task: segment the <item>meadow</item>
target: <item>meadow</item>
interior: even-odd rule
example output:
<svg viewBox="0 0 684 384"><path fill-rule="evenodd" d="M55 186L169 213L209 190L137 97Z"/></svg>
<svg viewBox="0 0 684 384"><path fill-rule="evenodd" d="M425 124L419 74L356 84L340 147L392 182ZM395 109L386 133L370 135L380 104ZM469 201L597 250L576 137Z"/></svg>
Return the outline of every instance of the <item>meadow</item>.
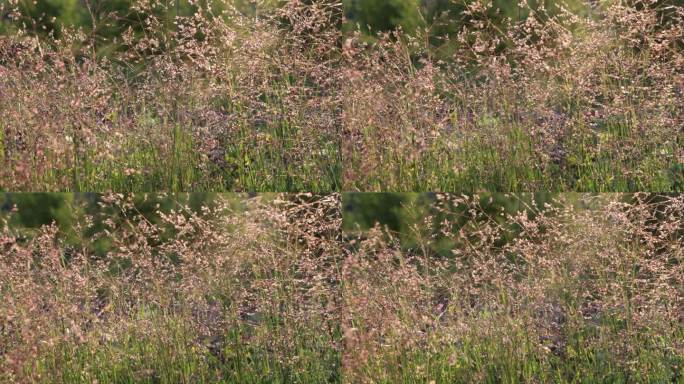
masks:
<svg viewBox="0 0 684 384"><path fill-rule="evenodd" d="M222 194L190 202L191 194L108 194L73 199L54 224L33 224L17 219L31 203L13 196L16 206L3 210L0 259L0 382L18 383L520 383L684 383L684 197L680 195L636 194L558 194L544 195L483 193L478 195L433 194L404 196L398 230L382 224L381 210L364 224L348 208L374 196L362 193L351 203L348 195L276 194Z"/></svg>
<svg viewBox="0 0 684 384"><path fill-rule="evenodd" d="M342 318L343 341L342 366L346 382L374 383L684 383L684 322L683 203L682 196L601 194L597 195L561 194L540 205L531 196L486 194L466 196L438 194L426 211L422 203L405 208L417 213L399 233L381 225L346 231L342 294L345 311ZM519 208L491 210L485 207L496 199L512 201ZM345 223L345 227L354 228L354 223Z"/></svg>
<svg viewBox="0 0 684 384"><path fill-rule="evenodd" d="M340 383L340 341L336 267L340 261L336 242L340 220L337 196L287 195L220 195L194 209L180 196L110 194L97 197L98 210L93 214L83 214L83 203L73 203L71 226L44 225L34 228L12 224L21 207L3 215L0 252L0 383ZM142 213L140 208L150 201L159 208Z"/></svg>
<svg viewBox="0 0 684 384"><path fill-rule="evenodd" d="M345 191L412 191L477 192L574 191L597 192L638 191L681 191L684 133L684 109L683 54L684 7L652 1L618 2L597 2L595 7L586 6L584 14L565 7L563 2L544 2L549 6L518 4L518 16L503 17L489 1L464 2L462 14L445 16L446 22L462 19L463 27L452 35L434 36L429 28L411 34L398 30L378 34L371 43L361 32L347 37L343 50L347 73L344 89L343 147ZM438 20L432 27L441 27Z"/></svg>
<svg viewBox="0 0 684 384"><path fill-rule="evenodd" d="M0 383L350 383L560 383L684 383L684 2L680 0L131 0L0 0Z"/></svg>
<svg viewBox="0 0 684 384"><path fill-rule="evenodd" d="M336 97L337 82L332 69L340 30L333 21L340 9L331 5L310 6L294 2L255 16L236 8L236 2L226 2L222 8L196 6L186 14L179 14L169 2L136 2L118 13L91 14L94 24L89 28L67 25L47 33L35 33L27 25L37 24L39 18L23 15L21 5L3 4L2 11L15 27L0 37L0 161L3 165L0 177L0 189L7 191L83 191L87 192L166 191L332 191L340 189L339 127ZM102 36L97 33L125 20L128 26L112 36Z"/></svg>
<svg viewBox="0 0 684 384"><path fill-rule="evenodd" d="M667 1L604 1L589 5L575 1L566 8L563 1L521 3L502 14L495 3L483 0L463 2L457 12L446 13L406 32L400 27L387 31L363 28L350 3L323 1L252 2L220 0L183 4L184 13L174 4L162 1L135 2L109 13L88 8L82 25L50 23L21 1L3 3L0 46L0 189L6 191L312 191L417 191L474 192L482 190L510 192L539 190L600 192L684 190L684 45L684 7ZM458 24L442 34L443 24Z"/></svg>

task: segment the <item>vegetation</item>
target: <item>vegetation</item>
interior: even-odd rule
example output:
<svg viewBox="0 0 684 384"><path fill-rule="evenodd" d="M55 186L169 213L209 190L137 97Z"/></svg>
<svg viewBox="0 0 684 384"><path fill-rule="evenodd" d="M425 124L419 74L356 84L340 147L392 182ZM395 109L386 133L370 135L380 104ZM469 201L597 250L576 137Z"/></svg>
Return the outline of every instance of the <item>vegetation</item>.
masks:
<svg viewBox="0 0 684 384"><path fill-rule="evenodd" d="M476 1L467 3L463 12L468 19L462 30L453 36L445 36L441 44L432 44L430 30L412 35L399 32L378 35L377 41L368 43L360 33L347 38L344 48L348 74L344 89L343 146L345 190L374 191L539 191L680 191L683 138L682 77L684 8L673 6L662 8L638 1L636 7L620 2L608 2L582 15L557 5L551 9L520 6L527 17L499 22L491 17L491 2Z"/></svg>
<svg viewBox="0 0 684 384"><path fill-rule="evenodd" d="M0 383L656 383L684 383L684 0L0 0Z"/></svg>
<svg viewBox="0 0 684 384"><path fill-rule="evenodd" d="M540 207L526 203L530 196L508 196L508 200L522 203L515 213L492 213L482 206L480 196L438 195L430 208L437 213L425 215L399 235L377 227L362 234L348 233L347 257L343 270L343 371L348 382L397 383L684 383L684 268L682 248L684 201L681 196L603 194L599 195L560 195ZM414 247L401 246L400 235L418 239Z"/></svg>
<svg viewBox="0 0 684 384"><path fill-rule="evenodd" d="M88 235L68 243L56 225L45 225L27 234L20 225L4 226L0 244L0 382L37 383L180 383L265 383L323 383L340 381L339 350L340 341L336 273L339 256L336 244L340 221L337 196L269 195L252 198L235 195L218 196L210 203L196 210L182 203L160 207L144 215L136 210L146 202L145 196L106 195L99 197L100 215L73 215L73 232ZM97 243L107 242L106 253L95 252ZM150 196L151 202L166 200L166 196Z"/></svg>
<svg viewBox="0 0 684 384"><path fill-rule="evenodd" d="M485 1L442 2L393 1L389 2L272 1L148 2L89 2L90 8L62 2L60 7L14 0L2 4L4 34L0 39L0 157L0 187L7 191L340 191L583 191L681 191L683 185L684 57L684 7L673 1L608 1L596 3L548 1L517 4ZM41 11L56 14L62 22L41 16Z"/></svg>
<svg viewBox="0 0 684 384"><path fill-rule="evenodd" d="M0 135L1 189L17 191L274 191L329 191L341 188L336 91L339 83L332 72L340 30L333 20L339 20L339 8L328 5L306 5L294 2L279 8L267 7L258 17L227 4L222 8L203 6L188 16L174 15L168 2L137 2L131 5L129 17L139 19L108 44L103 44L104 35L64 24L58 33L34 34L24 28L0 38ZM8 17L21 21L21 7L11 8Z"/></svg>
<svg viewBox="0 0 684 384"><path fill-rule="evenodd" d="M340 195L217 195L202 202L191 203L186 195L110 195L85 199L74 195L69 205L69 220L28 228L16 219L23 207L4 214L0 250L0 378L1 382L69 383L94 382L400 383L537 382L576 383L684 383L684 250L684 196L647 194L473 195L399 195L399 229L355 225L353 214L341 217ZM363 204L364 197L377 200L382 196L364 194L342 204Z"/></svg>

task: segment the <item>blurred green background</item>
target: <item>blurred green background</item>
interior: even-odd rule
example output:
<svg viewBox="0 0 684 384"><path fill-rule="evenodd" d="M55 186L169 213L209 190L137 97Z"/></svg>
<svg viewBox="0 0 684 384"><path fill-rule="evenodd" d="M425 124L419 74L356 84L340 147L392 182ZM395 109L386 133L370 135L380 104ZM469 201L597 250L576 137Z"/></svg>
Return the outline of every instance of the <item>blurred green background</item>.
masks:
<svg viewBox="0 0 684 384"><path fill-rule="evenodd" d="M358 0L343 0L348 21L352 24L357 24L363 31L370 32L388 31L400 27L409 32L422 28L435 27L431 33L438 34L458 32L464 23L470 20L463 13L468 4L478 3L491 5L490 10L487 15L492 21L500 21L507 17L513 20L523 19L529 15L519 4L527 4L530 9L539 10L541 6L551 13L556 13L561 5L572 11L585 14L606 1L588 0L525 0L521 2L508 0ZM654 7L663 9L672 5L684 5L684 0L658 0L649 2ZM627 4L632 3L636 5L640 0L630 0L621 2Z"/></svg>
<svg viewBox="0 0 684 384"><path fill-rule="evenodd" d="M531 220L540 214L553 215L547 207L571 207L576 210L601 209L610 201L632 204L639 202L648 204L648 208L657 219L668 202L668 194L646 193L640 195L628 193L603 193L591 194L544 192L513 194L504 193L481 192L473 195L462 195L457 197L467 200L469 204L455 204L451 202L453 195L445 195L446 199L439 200L436 193L345 193L342 197L343 230L346 241L367 238L369 230L377 226L395 239L400 247L406 251L417 253L426 253L450 258L455 245L449 238L460 230L473 234L486 221L494 221L504 229L495 244L501 246L515 239L520 234L520 227L507 218L522 212ZM441 224L447 220L451 226L450 233L440 233ZM477 211L470 211L474 206Z"/></svg>
<svg viewBox="0 0 684 384"><path fill-rule="evenodd" d="M421 239L433 238L430 251L445 256L449 256L454 244L440 240L441 235L437 230L442 222L448 220L453 226L453 232L471 226L484 218L495 220L498 224L505 225L507 216L523 211L531 218L543 210L545 204L553 204L555 199L560 195L556 193L544 192L520 194L493 193L484 192L474 195L463 196L479 207L480 211L476 214L469 212L470 207L465 205L439 204L437 193L348 193L343 195L343 230L347 239L365 238L369 230L376 225L399 240L401 247L406 250L420 252ZM564 194L563 199L579 202L580 194ZM516 228L510 227L510 233L500 241L508 242L515 236Z"/></svg>
<svg viewBox="0 0 684 384"><path fill-rule="evenodd" d="M503 245L516 237L520 229L506 217L522 212L531 220L550 206L570 205L577 209L595 209L610 201L633 203L637 200L635 194L592 194L544 192L515 194L481 192L475 195L457 196L470 201L469 205L446 202L456 195L443 195L449 198L439 200L436 193L343 193L341 198L343 246L353 248L351 240L365 239L372 228L378 226L386 233L392 235L404 250L419 253L426 251L434 255L449 256L455 244L445 239L457 231L475 231L484 220L492 220L506 229L498 244ZM106 237L93 235L102 233L105 219L118 223L127 220L134 222L145 220L157 225L162 222L159 213L167 213L175 210L187 216L201 211L202 207L213 207L217 201L228 199L232 209L244 210L248 200L257 194L227 193L135 194L129 195L131 204L123 210L120 205L104 204L102 195L93 193L0 193L0 230L9 228L25 241L37 233L42 226L54 224L58 227L61 241L74 246L86 246L100 255L106 254L110 248ZM641 194L640 201L649 203L656 216L668 199L666 194ZM261 196L268 200L276 196L295 202L302 202L302 197L295 194L266 194ZM450 234L439 233L440 225L446 220L452 225ZM158 240L162 242L176 235L170 226ZM92 218L93 225L87 228L80 227L86 218ZM304 200L316 200L317 196L313 195ZM429 249L419 249L429 242ZM476 205L477 212L469 211ZM187 207L187 211L178 208Z"/></svg>
<svg viewBox="0 0 684 384"><path fill-rule="evenodd" d="M492 6L488 16L493 20L501 20L506 17L514 20L526 17L527 13L519 6L517 1L497 0L342 0L348 29L358 26L362 30L369 33L392 30L399 27L409 32L414 32L418 29L433 27L432 34L456 33L468 19L463 13L469 3L484 3ZM136 0L17 0L17 8L25 16L17 22L25 23L30 30L43 31L59 30L62 26L82 26L88 31L112 38L129 26L139 24L143 15L133 9L133 5L140 2ZM246 13L254 13L260 8L268 8L284 4L284 0L213 0L187 1L158 0L154 9L161 16L189 15L198 9L210 4L214 14L219 15L227 3ZM595 0L523 0L532 9L538 9L542 6L552 13L558 10L558 6L562 5L576 12L588 12L589 8L603 2ZM9 16L13 8L11 0L2 0L0 4L3 11L0 21L0 31L6 30L14 25ZM652 6L663 9L671 5L684 5L684 0L656 0ZM92 32L93 23L97 24L106 23L97 30ZM623 3L639 3L639 0L623 1ZM310 3L322 0L306 0Z"/></svg>
<svg viewBox="0 0 684 384"><path fill-rule="evenodd" d="M174 29L173 19L176 15L187 16L210 5L210 16L219 16L230 6L247 15L255 15L264 10L284 4L286 0L211 0L189 1L160 0L146 3L154 4L150 9L142 11L133 5L145 3L135 0L0 0L0 34L7 34L20 28L38 34L53 34L58 38L65 28L81 28L100 55L106 55L118 47L120 35L129 28L140 34L145 21L151 13L164 22L164 28ZM418 34L434 47L440 47L439 53L448 59L449 43L446 37L455 35L467 24L475 19L486 19L501 27L505 19L520 20L528 16L528 11L518 5L518 1L500 0L340 0L344 9L345 22L343 28L347 32L358 30L364 32L371 41L375 34L401 28L410 34ZM539 18L556 13L561 5L579 14L591 14L593 5L607 2L594 0L524 0L529 9L539 9L542 5L547 11L539 13ZM486 13L469 16L463 12L469 4L482 3L490 6ZM667 14L667 7L673 5L684 5L684 0L658 0L649 5L663 10L663 14ZM305 0L306 4L329 0ZM642 0L627 0L632 3L642 3Z"/></svg>
<svg viewBox="0 0 684 384"><path fill-rule="evenodd" d="M212 207L218 195L213 193L149 194L141 194L129 195L131 204L127 206L107 204L103 204L103 195L92 193L2 193L0 197L0 229L11 231L21 241L27 241L40 231L41 227L54 224L58 229L58 238L67 245L91 249L97 255L104 255L111 249L107 236L101 236L105 227L105 220L109 220L117 225L126 220L135 223L145 220L153 224L163 223L159 213L167 213L176 210L187 217L193 212L198 213L204 207ZM166 226L162 236L155 241L163 242L175 236L175 230L170 226ZM229 195L237 206L243 201L246 195ZM179 209L187 206L187 211ZM85 225L89 220L93 225Z"/></svg>

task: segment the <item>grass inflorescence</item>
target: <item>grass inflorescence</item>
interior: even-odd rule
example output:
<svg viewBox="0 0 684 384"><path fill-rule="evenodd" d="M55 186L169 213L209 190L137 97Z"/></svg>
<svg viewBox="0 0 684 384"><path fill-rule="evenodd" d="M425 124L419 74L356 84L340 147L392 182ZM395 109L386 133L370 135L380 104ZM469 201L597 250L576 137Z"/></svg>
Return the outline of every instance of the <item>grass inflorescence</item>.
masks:
<svg viewBox="0 0 684 384"><path fill-rule="evenodd" d="M340 337L335 273L339 255L335 243L340 221L337 196L219 196L210 203L194 209L184 202L140 213L146 196L109 195L98 197L98 214L77 215L70 226L45 225L34 230L6 225L0 238L0 381L23 383L292 383L324 383L340 381Z"/></svg>
<svg viewBox="0 0 684 384"><path fill-rule="evenodd" d="M643 0L631 2L604 1L590 10L564 7L562 1L541 5L518 4L520 18L492 17L498 14L490 1L465 2L459 15L445 15L463 24L460 32L434 37L430 28L406 32L398 30L371 35L355 30L345 19L344 5L329 1L255 2L250 12L238 1L217 0L194 6L190 14L178 14L166 1L136 2L120 20L140 20L110 41L103 41L96 25L91 30L64 25L55 33L37 33L28 28L8 29L0 40L0 159L3 163L0 186L3 190L78 191L426 191L430 190L476 192L483 189L508 192L538 190L604 192L608 191L682 191L684 105L683 49L684 11L681 6ZM31 25L31 20L10 6L2 8L13 25Z"/></svg>
<svg viewBox="0 0 684 384"><path fill-rule="evenodd" d="M509 192L542 190L604 192L629 191L680 191L684 117L683 46L684 9L671 5L668 19L654 2L604 2L590 14L579 14L563 7L563 1L534 6L521 2L518 6L527 18L494 20L495 9L490 1L464 2L464 14L449 17L466 20L459 34L443 37L436 46L429 30L412 34L396 31L378 34L371 43L362 33L347 35L342 53L345 59L343 126L345 137L343 145L345 191L416 191L475 192L482 190Z"/></svg>
<svg viewBox="0 0 684 384"><path fill-rule="evenodd" d="M143 382L270 383L530 383L676 383L684 381L684 329L683 196L647 194L552 195L547 198L518 195L433 195L428 199L411 199L398 232L379 226L365 228L342 222L340 195L220 195L203 203L155 195L103 195L89 201L100 209L85 209L73 198L72 219L61 209L59 224L18 226L21 205L4 220L0 243L0 381L23 383Z"/></svg>
<svg viewBox="0 0 684 384"><path fill-rule="evenodd" d="M539 206L520 196L507 196L524 204L514 211L487 209L487 196L438 195L428 212L397 234L379 226L369 230L348 232L346 250L348 257L344 265L343 372L350 383L678 383L684 381L684 271L682 267L683 197L603 194L598 196L561 195Z"/></svg>
<svg viewBox="0 0 684 384"><path fill-rule="evenodd" d="M334 4L303 5L295 1L282 7L267 7L257 18L227 1L219 11L206 4L189 15L175 14L169 2L136 2L120 20L141 19L139 23L114 38L114 43L105 45L95 31L87 33L81 28L63 26L58 34L36 34L21 28L0 38L0 132L2 169L0 188L7 191L326 191L337 191L341 187L336 90L339 85L334 72L336 48L341 33L335 22L341 10ZM26 23L18 9L7 17Z"/></svg>

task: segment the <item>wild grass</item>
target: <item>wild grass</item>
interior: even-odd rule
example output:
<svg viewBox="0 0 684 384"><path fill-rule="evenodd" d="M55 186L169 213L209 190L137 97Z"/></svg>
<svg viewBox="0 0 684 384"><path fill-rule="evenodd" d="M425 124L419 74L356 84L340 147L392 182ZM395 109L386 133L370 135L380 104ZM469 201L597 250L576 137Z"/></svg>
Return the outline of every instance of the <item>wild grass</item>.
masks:
<svg viewBox="0 0 684 384"><path fill-rule="evenodd" d="M66 243L63 234L67 229L47 225L32 233L5 225L0 241L0 381L23 383L322 383L341 381L337 280L339 209L338 196L274 195L248 199L244 196L224 196L197 211L181 204L144 215L137 211L134 196L108 195L100 200L105 217L87 216L74 219L73 232L90 234L79 242ZM106 244L105 252L95 252L95 243Z"/></svg>
<svg viewBox="0 0 684 384"><path fill-rule="evenodd" d="M243 12L234 1L222 2L221 13L206 3L189 16L175 15L169 1L135 2L127 14L112 17L140 21L112 41L104 43L96 31L87 33L83 28L62 26L59 33L35 35L27 27L0 37L0 133L3 169L0 179L0 189L7 191L331 191L341 189L336 92L338 85L333 70L339 37L339 6L326 3L307 5L295 1L276 8L260 1L258 16ZM4 5L11 20L30 25L13 2Z"/></svg>
<svg viewBox="0 0 684 384"><path fill-rule="evenodd" d="M684 383L684 268L682 243L684 202L680 196L602 194L598 196L564 194L542 207L529 206L510 214L485 211L478 196L439 195L432 212L407 229L418 240L409 247L402 246L397 235L377 227L361 237L350 233L345 248L348 256L343 269L343 371L348 382L372 383ZM435 249L449 250L439 254Z"/></svg>
<svg viewBox="0 0 684 384"><path fill-rule="evenodd" d="M4 224L0 241L0 381L23 383L139 382L274 383L502 383L678 383L684 381L684 303L683 196L644 194L560 195L544 205L529 204L521 197L518 211L506 213L487 209L479 196L438 195L433 205L404 230L412 241L400 242L401 235L377 227L364 233L341 233L340 196L303 195L223 196L196 209L181 203L142 213L139 198L157 204L151 196L107 195L100 198L100 213L75 210L69 226L46 225L32 230Z"/></svg>
<svg viewBox="0 0 684 384"><path fill-rule="evenodd" d="M683 8L649 0L603 1L591 9L564 9L562 1L548 3L549 8L519 4L521 19L494 20L491 1L466 1L464 13L447 17L464 21L463 28L457 35L435 36L420 29L409 35L400 31L370 36L344 28L343 5L328 1L255 1L253 11L246 12L239 1L219 0L195 5L194 15L175 15L168 1L135 2L129 13L115 17L140 21L112 41L104 41L96 32L63 25L57 34L36 34L26 26L0 37L0 159L3 163L0 186L4 191L306 191L519 191L682 191L684 100ZM9 3L2 10L14 25L33 25Z"/></svg>
<svg viewBox="0 0 684 384"><path fill-rule="evenodd" d="M541 190L603 192L628 191L680 191L684 118L683 46L684 9L654 1L602 2L589 12L581 13L563 8L563 2L547 2L549 9L520 2L520 13L529 17L496 22L490 1L464 2L465 13L448 16L466 21L460 34L445 37L435 44L429 30L409 36L401 31L379 34L373 42L361 34L347 35L342 54L345 58L343 125L344 184L345 191L414 191L475 192L482 190L509 192Z"/></svg>

